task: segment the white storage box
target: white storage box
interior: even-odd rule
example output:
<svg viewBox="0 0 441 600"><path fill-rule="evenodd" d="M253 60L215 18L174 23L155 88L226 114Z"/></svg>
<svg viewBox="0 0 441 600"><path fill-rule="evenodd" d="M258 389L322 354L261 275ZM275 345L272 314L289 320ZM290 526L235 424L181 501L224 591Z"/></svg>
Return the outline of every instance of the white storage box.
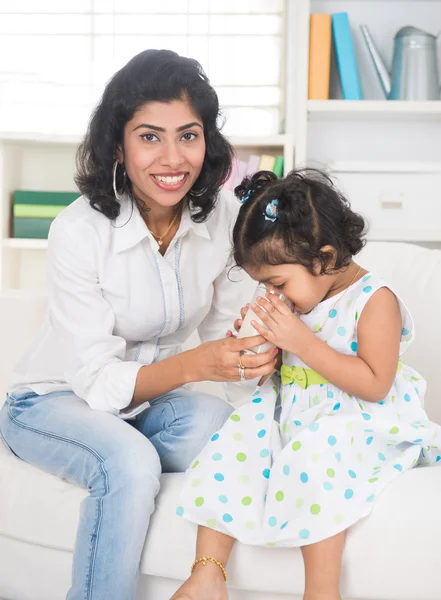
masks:
<svg viewBox="0 0 441 600"><path fill-rule="evenodd" d="M394 163L382 162L377 163L337 162L328 165L328 171L350 201L354 211L361 213L369 222L369 239L389 241L441 242L441 163L406 162Z"/></svg>

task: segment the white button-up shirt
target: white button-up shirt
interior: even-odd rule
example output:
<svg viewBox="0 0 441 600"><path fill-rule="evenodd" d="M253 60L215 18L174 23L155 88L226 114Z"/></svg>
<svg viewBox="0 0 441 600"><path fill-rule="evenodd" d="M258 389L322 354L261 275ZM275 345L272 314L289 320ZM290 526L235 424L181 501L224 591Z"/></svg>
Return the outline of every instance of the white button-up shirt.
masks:
<svg viewBox="0 0 441 600"><path fill-rule="evenodd" d="M184 208L179 228L164 256L134 204L126 197L122 200L120 216L114 222L92 208L85 197L81 197L63 211L52 224L48 245L48 278L49 308L47 318L30 349L17 366L11 378L10 393L28 389L40 394L70 389L93 408L128 417L143 409L145 404L132 411L123 411L132 401L137 373L141 367L177 354L185 341L197 327L202 342L225 336L253 289L251 281L243 274L231 273L231 233L240 205L231 193L222 191L215 208L205 223L193 223L188 208Z"/></svg>

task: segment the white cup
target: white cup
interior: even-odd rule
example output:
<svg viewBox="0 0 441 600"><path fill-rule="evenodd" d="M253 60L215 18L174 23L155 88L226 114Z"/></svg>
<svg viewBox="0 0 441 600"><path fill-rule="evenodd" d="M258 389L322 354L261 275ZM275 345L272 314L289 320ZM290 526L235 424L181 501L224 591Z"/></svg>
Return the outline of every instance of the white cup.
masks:
<svg viewBox="0 0 441 600"><path fill-rule="evenodd" d="M237 336L237 339L259 335L259 332L252 326L251 321L253 320L266 329L268 329L264 322L256 314L250 306L246 314L239 332ZM271 342L265 341L265 342L249 350L244 351L245 354L254 354L261 353L277 346ZM256 304L257 297L265 297L267 290L263 284L259 284L257 287L252 299L251 304ZM270 294L271 292L284 301L287 306L292 310L293 306L292 302L284 295L273 290L270 290Z"/></svg>

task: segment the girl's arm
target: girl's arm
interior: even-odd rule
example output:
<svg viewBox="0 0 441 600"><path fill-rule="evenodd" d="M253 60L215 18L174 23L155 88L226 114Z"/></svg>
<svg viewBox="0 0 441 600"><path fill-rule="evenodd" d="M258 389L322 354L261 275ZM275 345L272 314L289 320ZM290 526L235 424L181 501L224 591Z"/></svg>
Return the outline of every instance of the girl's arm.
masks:
<svg viewBox="0 0 441 600"><path fill-rule="evenodd" d="M402 320L398 302L394 294L387 288L380 288L367 303L358 322L358 339L357 356L349 356L338 352L316 337L300 319L284 310L283 303L271 297L271 302L276 308L270 317L260 310L259 315L265 322L270 331L255 325L259 332L267 339L300 358L307 365L343 391L366 401L377 402L383 400L391 388L398 364L402 324Z"/></svg>
<svg viewBox="0 0 441 600"><path fill-rule="evenodd" d="M297 356L303 361L340 389L361 399L372 402L378 402L384 399L391 387L397 370L402 324L400 309L395 295L387 288L380 288L367 303L360 317L358 325L358 339L357 356L350 356L336 352L313 334Z"/></svg>

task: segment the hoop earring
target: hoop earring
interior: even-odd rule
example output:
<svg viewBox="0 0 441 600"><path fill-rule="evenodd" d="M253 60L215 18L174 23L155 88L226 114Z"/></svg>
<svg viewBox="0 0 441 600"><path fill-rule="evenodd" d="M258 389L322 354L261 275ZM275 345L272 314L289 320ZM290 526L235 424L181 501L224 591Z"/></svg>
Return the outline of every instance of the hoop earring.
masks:
<svg viewBox="0 0 441 600"><path fill-rule="evenodd" d="M122 201L123 195L118 193L117 187L116 184L116 179L117 169L119 164L118 160L116 160L113 166L113 189L115 197L118 201ZM126 172L124 168L124 174L123 176L125 181Z"/></svg>

